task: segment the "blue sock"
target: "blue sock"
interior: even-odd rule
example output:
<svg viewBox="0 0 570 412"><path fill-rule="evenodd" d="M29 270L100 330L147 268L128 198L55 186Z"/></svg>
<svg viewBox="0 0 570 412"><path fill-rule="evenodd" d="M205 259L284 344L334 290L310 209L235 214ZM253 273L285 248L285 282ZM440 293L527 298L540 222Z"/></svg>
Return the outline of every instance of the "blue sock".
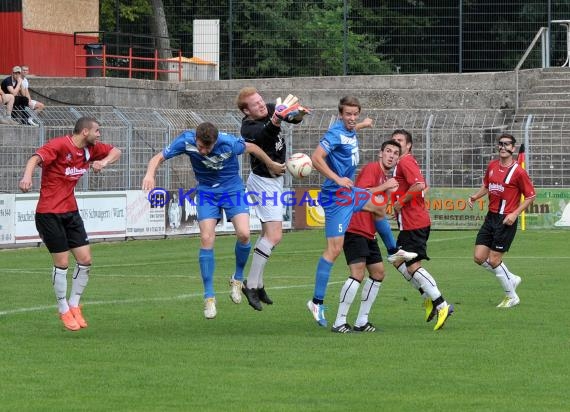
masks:
<svg viewBox="0 0 570 412"><path fill-rule="evenodd" d="M396 245L396 241L394 237L389 223L386 218L381 218L383 219L375 220L375 226L376 230L380 236L388 252L388 254L392 254L397 253L398 249Z"/></svg>
<svg viewBox="0 0 570 412"><path fill-rule="evenodd" d="M238 241L235 246L236 268L234 276L234 279L241 281L243 281L243 272L248 259L251 248L250 242L243 244Z"/></svg>
<svg viewBox="0 0 570 412"><path fill-rule="evenodd" d="M324 300L328 283L328 282L333 265L333 262L329 262L322 257L319 260L316 271L315 283L314 294L314 300L318 300L314 303L322 303Z"/></svg>
<svg viewBox="0 0 570 412"><path fill-rule="evenodd" d="M199 251L199 262L201 274L202 279L204 288L204 298L215 297L213 282L213 276L215 267L214 254L214 249L202 249L202 247Z"/></svg>

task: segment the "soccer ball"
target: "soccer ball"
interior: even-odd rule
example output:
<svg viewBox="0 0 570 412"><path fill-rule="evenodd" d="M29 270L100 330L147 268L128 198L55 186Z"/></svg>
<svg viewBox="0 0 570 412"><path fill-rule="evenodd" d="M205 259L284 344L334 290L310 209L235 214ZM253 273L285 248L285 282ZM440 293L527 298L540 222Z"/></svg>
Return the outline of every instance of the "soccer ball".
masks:
<svg viewBox="0 0 570 412"><path fill-rule="evenodd" d="M292 176L297 179L304 178L310 175L313 169L311 158L307 155L303 153L296 153L291 155L287 161L286 164L287 169Z"/></svg>

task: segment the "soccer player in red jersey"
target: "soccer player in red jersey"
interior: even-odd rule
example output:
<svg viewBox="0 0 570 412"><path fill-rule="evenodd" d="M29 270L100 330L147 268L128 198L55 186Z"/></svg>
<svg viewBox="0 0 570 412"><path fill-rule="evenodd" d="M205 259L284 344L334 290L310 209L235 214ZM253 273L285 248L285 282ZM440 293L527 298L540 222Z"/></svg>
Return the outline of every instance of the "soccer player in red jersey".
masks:
<svg viewBox="0 0 570 412"><path fill-rule="evenodd" d="M535 190L528 174L516 161L513 156L516 140L512 135L506 133L499 136L497 146L500 158L491 161L488 166L480 189L467 200L471 208L474 201L488 194L489 201L488 212L476 238L476 243L474 251L474 262L495 274L505 293L504 299L498 304L497 308L509 308L520 304L520 299L516 293L516 289L521 281L520 277L510 272L503 261L503 255L508 251L516 233L518 217L522 211L533 203L535 196ZM521 202L521 193L525 199Z"/></svg>
<svg viewBox="0 0 570 412"><path fill-rule="evenodd" d="M419 254L416 258L403 263L399 262L394 265L413 286L418 289L424 298L424 306L426 310L425 318L427 322L431 321L437 313L437 320L433 330L438 330L443 327L448 317L453 313L454 307L448 304L439 290L433 277L422 265L422 260L429 260L427 253L427 242L430 234L431 222L429 214L425 207L423 192L426 187L425 181L418 164L411 152L413 143L411 134L402 128L392 132L392 138L401 145L401 155L394 171L394 176L398 183L398 189L393 198L393 208L400 231L397 241L398 247Z"/></svg>
<svg viewBox="0 0 570 412"><path fill-rule="evenodd" d="M36 228L53 259L52 282L57 300L60 317L65 327L70 330L77 330L88 326L83 316L79 304L81 296L87 284L91 265L91 254L89 242L74 194L74 189L81 176L87 172L90 166L96 174L119 159L121 151L111 145L99 142L100 134L100 124L96 119L89 117L81 117L76 123L72 134L51 139L31 156L26 165L23 176L18 185L22 192L28 192L32 187L32 177L36 166L42 167L40 194L35 215ZM69 254L70 250L77 262L73 273L70 297L67 300L67 275Z"/></svg>
<svg viewBox="0 0 570 412"><path fill-rule="evenodd" d="M340 301L336 319L331 329L335 333L363 332L373 332L377 329L368 319L369 312L380 290L385 273L381 253L376 238L375 216L369 212L362 211L353 213L342 244L346 260L350 270L350 276L343 285L340 294ZM397 162L400 152L400 145L392 139L382 144L378 161L369 163L361 170L356 179L355 183L356 187L367 188L371 193L384 192L384 198L378 200L387 203L389 193L397 188L397 181L389 176L388 172ZM356 295L367 269L369 277L363 287L359 312L353 328L347 323L347 315Z"/></svg>

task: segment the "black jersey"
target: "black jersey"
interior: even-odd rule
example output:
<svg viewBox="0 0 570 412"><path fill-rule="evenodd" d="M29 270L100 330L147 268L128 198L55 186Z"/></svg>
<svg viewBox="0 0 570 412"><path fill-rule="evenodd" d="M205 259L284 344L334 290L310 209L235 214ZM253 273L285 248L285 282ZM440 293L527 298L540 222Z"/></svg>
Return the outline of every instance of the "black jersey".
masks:
<svg viewBox="0 0 570 412"><path fill-rule="evenodd" d="M280 163L285 163L286 153L286 146L284 138L280 134L281 128L274 125L271 121L275 108L275 104L267 104L268 116L262 119L254 120L246 116L242 119L241 135L247 142L255 144L261 148L273 161ZM273 177L264 163L253 155L250 155L250 162L253 173L262 177Z"/></svg>

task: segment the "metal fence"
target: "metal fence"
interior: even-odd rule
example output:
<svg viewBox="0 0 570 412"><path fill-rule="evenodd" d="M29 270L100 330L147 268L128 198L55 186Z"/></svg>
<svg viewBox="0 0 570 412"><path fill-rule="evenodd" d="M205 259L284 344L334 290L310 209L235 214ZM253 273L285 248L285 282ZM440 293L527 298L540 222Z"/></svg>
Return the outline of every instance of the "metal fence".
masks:
<svg viewBox="0 0 570 412"><path fill-rule="evenodd" d="M374 127L360 131L361 165L374 160L381 145L395 128L405 128L414 135L413 151L430 185L436 187L476 187L480 185L487 163L496 156L495 139L501 131L511 132L520 143L526 142L528 171L537 187L570 187L570 119L565 116L545 115L513 118L502 112L489 110L371 110L361 113L374 119ZM26 162L35 149L53 137L70 133L77 118L84 115L93 116L102 122L102 140L118 147L124 152L120 161L112 165L101 174L90 174L80 182L79 190L123 190L140 188L149 160L185 129L192 129L205 120L217 125L220 130L239 135L242 115L239 111L209 110L196 111L164 109L138 109L128 108L47 106L42 115L40 128L24 126L17 127L0 125L0 192L17 193L19 180ZM311 153L338 113L334 110L317 110L299 125L286 125L284 130L289 152ZM170 189L195 187L195 181L189 160L183 155L163 164L157 176L157 185ZM320 186L323 178L315 172L306 179L292 181L287 176L287 183L293 186ZM244 180L249 172L249 161L241 163ZM34 189L39 189L39 172L34 177Z"/></svg>
<svg viewBox="0 0 570 412"><path fill-rule="evenodd" d="M358 0L258 0L254 2L233 0L190 1L163 0L170 35L173 40L172 47L182 49L184 56L191 56L202 39L192 37L195 20L218 19L220 32L219 53L220 79L378 74L395 73L438 73L512 70L540 27L551 27L552 65L559 66L566 59L566 29L550 21L570 18L570 3L566 0L505 0L501 1L439 0L422 1L408 0L363 1ZM101 18L104 30L147 34L152 16L121 18L117 1L115 18ZM540 53L534 53L529 59L527 67L539 67ZM196 56L217 63L217 51Z"/></svg>

